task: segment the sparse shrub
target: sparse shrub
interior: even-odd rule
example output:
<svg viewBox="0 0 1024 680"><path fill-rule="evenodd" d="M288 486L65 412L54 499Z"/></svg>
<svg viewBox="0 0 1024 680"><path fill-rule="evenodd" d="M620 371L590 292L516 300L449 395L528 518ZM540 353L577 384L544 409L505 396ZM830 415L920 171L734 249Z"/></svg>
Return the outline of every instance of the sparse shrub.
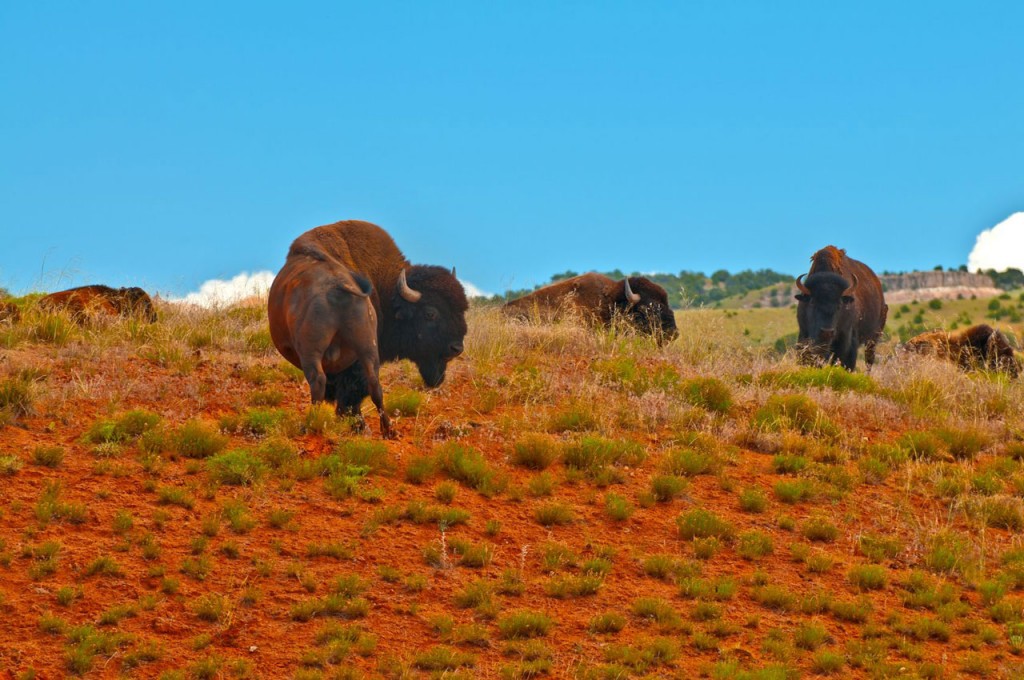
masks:
<svg viewBox="0 0 1024 680"><path fill-rule="evenodd" d="M475 666L476 661L474 656L446 647L438 646L415 655L412 664L416 669L444 674L454 672L461 668Z"/></svg>
<svg viewBox="0 0 1024 680"><path fill-rule="evenodd" d="M224 597L216 593L209 593L202 596L192 603L192 609L196 616L203 621L212 622L218 622L223 616L226 609L226 603Z"/></svg>
<svg viewBox="0 0 1024 680"><path fill-rule="evenodd" d="M22 468L23 464L20 458L13 454L2 454L0 457L0 475L14 476Z"/></svg>
<svg viewBox="0 0 1024 680"><path fill-rule="evenodd" d="M192 420L183 424L171 437L172 445L177 453L187 458L206 458L215 454L224 449L228 441L227 437L223 436L211 425L199 420Z"/></svg>
<svg viewBox="0 0 1024 680"><path fill-rule="evenodd" d="M710 377L688 380L683 384L682 389L685 398L691 404L713 412L724 414L728 412L733 403L731 391L720 379Z"/></svg>
<svg viewBox="0 0 1024 680"><path fill-rule="evenodd" d="M739 496L740 507L744 512L755 513L763 513L767 507L767 499L763 492L756 488L751 487L742 491Z"/></svg>
<svg viewBox="0 0 1024 680"><path fill-rule="evenodd" d="M888 572L883 566L871 564L869 565L859 565L850 569L847 576L852 585L861 590L876 590L884 588L887 584L888 580Z"/></svg>
<svg viewBox="0 0 1024 680"><path fill-rule="evenodd" d="M442 482L435 487L434 496L437 501L446 504L450 504L455 498L457 491L457 487L454 483L447 482Z"/></svg>
<svg viewBox="0 0 1024 680"><path fill-rule="evenodd" d="M687 488L689 483L681 477L674 475L657 475L651 479L651 490L653 495L657 502L666 503L671 501L683 494Z"/></svg>
<svg viewBox="0 0 1024 680"><path fill-rule="evenodd" d="M737 553L742 557L749 560L757 560L773 552L773 547L771 539L769 535L759 531L753 530L739 534L736 547Z"/></svg>
<svg viewBox="0 0 1024 680"><path fill-rule="evenodd" d="M538 507L535 512L535 517L538 522L544 526L563 525L570 524L574 519L574 514L571 508L566 504L551 502L553 503L546 503Z"/></svg>
<svg viewBox="0 0 1024 680"><path fill-rule="evenodd" d="M679 448L669 452L664 459L663 468L667 473L678 476L685 476L689 477L717 473L721 468L721 461L714 453L691 448Z"/></svg>
<svg viewBox="0 0 1024 680"><path fill-rule="evenodd" d="M406 480L417 485L424 483L427 479L435 474L436 470L436 465L434 457L422 455L412 457L409 462L406 468L405 475Z"/></svg>
<svg viewBox="0 0 1024 680"><path fill-rule="evenodd" d="M681 619L678 613L667 600L657 598L639 598L632 604L631 611L636 617L655 622L664 630L670 630L678 627L681 623Z"/></svg>
<svg viewBox="0 0 1024 680"><path fill-rule="evenodd" d="M592 632L602 634L616 633L622 630L626 624L626 618L617 612L606 612L592 618L589 624L589 630Z"/></svg>
<svg viewBox="0 0 1024 680"><path fill-rule="evenodd" d="M221 484L234 485L247 485L252 484L260 480L266 472L266 467L261 459L249 451L241 450L233 450L213 456L206 461L207 470L212 480Z"/></svg>
<svg viewBox="0 0 1024 680"><path fill-rule="evenodd" d="M838 428L822 414L818 406L811 398L801 394L775 394L770 396L764 406L755 413L753 423L756 428L766 431L776 431L788 429L794 429L806 434L818 434L828 436L833 436L838 433Z"/></svg>
<svg viewBox="0 0 1024 680"><path fill-rule="evenodd" d="M33 382L28 375L15 375L3 378L0 382L0 414L7 413L13 418L18 418L32 414L34 405ZM4 418L0 418L1 424Z"/></svg>
<svg viewBox="0 0 1024 680"><path fill-rule="evenodd" d="M453 479L488 496L492 495L503 489L506 483L490 465L480 451L470 446L454 441L449 441L441 445L435 450L438 467L447 475Z"/></svg>
<svg viewBox="0 0 1024 680"><path fill-rule="evenodd" d="M422 393L414 390L400 388L396 388L388 391L385 395L385 411L394 415L411 417L417 415L423 403L424 397Z"/></svg>
<svg viewBox="0 0 1024 680"><path fill-rule="evenodd" d="M635 511L635 507L625 498L617 494L610 493L605 496L605 508L606 512L613 520L621 522L630 518Z"/></svg>
<svg viewBox="0 0 1024 680"><path fill-rule="evenodd" d="M546 636L553 624L552 619L544 613L527 610L519 610L499 619L497 625L502 639L514 640L527 639Z"/></svg>
<svg viewBox="0 0 1024 680"><path fill-rule="evenodd" d="M578 405L574 405L562 409L556 412L550 417L547 428L549 432L555 433L568 432L582 432L597 429L598 422L591 409Z"/></svg>
<svg viewBox="0 0 1024 680"><path fill-rule="evenodd" d="M524 435L514 444L511 458L513 463L525 468L535 470L543 470L550 466L560 456L560 444L556 439L547 435L534 433Z"/></svg>
<svg viewBox="0 0 1024 680"><path fill-rule="evenodd" d="M817 542L832 542L839 536L839 529L826 518L819 516L815 516L808 519L804 524L802 528L802 534L809 540Z"/></svg>
<svg viewBox="0 0 1024 680"><path fill-rule="evenodd" d="M773 489L777 498L783 503L794 504L808 499L811 495L813 490L813 486L811 482L805 479L797 479L795 480L781 480L774 485Z"/></svg>
<svg viewBox="0 0 1024 680"><path fill-rule="evenodd" d="M946 428L935 431L937 437L944 442L950 455L957 459L972 459L989 443L989 437L981 431L976 429L968 429L962 430Z"/></svg>
<svg viewBox="0 0 1024 680"><path fill-rule="evenodd" d="M685 540L713 537L723 539L727 539L731 537L734 531L732 525L708 510L698 508L682 514L677 517L676 522L680 537Z"/></svg>
<svg viewBox="0 0 1024 680"><path fill-rule="evenodd" d="M60 446L38 446L33 449L33 462L37 465L54 468L59 467L63 461L65 454L64 448Z"/></svg>

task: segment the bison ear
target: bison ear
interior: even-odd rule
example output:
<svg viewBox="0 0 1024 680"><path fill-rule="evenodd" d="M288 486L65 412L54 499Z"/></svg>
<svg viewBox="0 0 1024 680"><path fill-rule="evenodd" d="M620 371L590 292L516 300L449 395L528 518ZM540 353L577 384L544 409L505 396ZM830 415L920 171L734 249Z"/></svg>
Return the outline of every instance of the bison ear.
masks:
<svg viewBox="0 0 1024 680"><path fill-rule="evenodd" d="M810 295L801 293L794 296L796 300L803 302L805 302L809 300L810 299Z"/></svg>

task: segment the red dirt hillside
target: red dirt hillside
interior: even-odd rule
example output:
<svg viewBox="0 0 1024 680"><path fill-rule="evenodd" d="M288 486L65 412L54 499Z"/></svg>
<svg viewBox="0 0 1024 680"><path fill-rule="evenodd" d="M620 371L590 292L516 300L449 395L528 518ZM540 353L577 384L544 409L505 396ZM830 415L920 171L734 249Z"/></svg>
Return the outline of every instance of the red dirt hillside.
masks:
<svg viewBox="0 0 1024 680"><path fill-rule="evenodd" d="M1024 388L1000 375L968 374L930 359L882 362L871 374L806 368L726 334L711 316L679 313L680 339L661 348L647 339L563 325L511 324L487 308L470 310L465 356L452 363L442 388L426 392L411 364L387 364L381 376L399 440L361 432L326 408L310 408L303 377L274 353L259 306L202 312L161 303L156 325L117 320L79 327L65 317L30 308L19 323L0 327L0 668L11 677L310 678L389 677L688 677L735 678L1024 676L1024 468Z"/></svg>

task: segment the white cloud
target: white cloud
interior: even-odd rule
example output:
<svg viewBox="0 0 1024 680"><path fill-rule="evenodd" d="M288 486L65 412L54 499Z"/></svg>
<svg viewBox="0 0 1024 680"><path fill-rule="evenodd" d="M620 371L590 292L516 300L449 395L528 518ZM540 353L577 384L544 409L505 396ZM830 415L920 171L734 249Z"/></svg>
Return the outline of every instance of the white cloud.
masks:
<svg viewBox="0 0 1024 680"><path fill-rule="evenodd" d="M275 274L269 271L262 271L253 273L243 272L229 280L215 279L209 280L200 285L199 290L178 298L170 297L170 301L197 305L204 307L225 306L253 296L265 296L273 281ZM468 297L491 297L492 293L484 291L468 281L460 280Z"/></svg>
<svg viewBox="0 0 1024 680"><path fill-rule="evenodd" d="M1009 268L1024 269L1024 212L1017 212L990 229L983 231L978 235L975 245L968 258L967 267L972 272L993 269L997 271L1003 271Z"/></svg>
<svg viewBox="0 0 1024 680"><path fill-rule="evenodd" d="M261 271L252 273L243 272L228 280L212 279L201 284L198 291L189 293L182 298L171 298L171 301L188 303L206 307L214 307L228 305L253 296L265 296L273 281L275 274L269 271Z"/></svg>
<svg viewBox="0 0 1024 680"><path fill-rule="evenodd" d="M465 280L459 280L464 288L468 298L479 297L491 297L493 294L482 290L473 284Z"/></svg>

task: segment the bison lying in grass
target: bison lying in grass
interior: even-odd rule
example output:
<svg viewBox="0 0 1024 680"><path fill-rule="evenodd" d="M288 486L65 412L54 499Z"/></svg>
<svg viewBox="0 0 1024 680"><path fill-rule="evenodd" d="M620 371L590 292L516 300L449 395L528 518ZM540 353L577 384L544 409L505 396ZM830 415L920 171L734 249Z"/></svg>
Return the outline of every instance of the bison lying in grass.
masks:
<svg viewBox="0 0 1024 680"><path fill-rule="evenodd" d="M138 317L153 323L158 319L150 296L139 287L114 288L104 285L88 285L50 294L38 300L40 308L50 311L58 311L63 310L69 312L76 321L81 322L92 315L103 315L133 317Z"/></svg>
<svg viewBox="0 0 1024 680"><path fill-rule="evenodd" d="M566 311L578 314L587 322L609 327L617 316L624 319L640 332L657 336L661 340L670 340L678 335L674 313L669 304L665 290L645 277L629 277L618 281L597 273L592 272L553 283L504 305L503 311L510 316L526 318L535 313L546 319L556 318Z"/></svg>
<svg viewBox="0 0 1024 680"><path fill-rule="evenodd" d="M961 330L952 332L938 331L923 333L898 346L899 350L938 357L955 363L965 370L985 369L1003 371L1013 377L1018 377L1019 367L1012 347L1005 336L999 331L986 324L980 324Z"/></svg>

